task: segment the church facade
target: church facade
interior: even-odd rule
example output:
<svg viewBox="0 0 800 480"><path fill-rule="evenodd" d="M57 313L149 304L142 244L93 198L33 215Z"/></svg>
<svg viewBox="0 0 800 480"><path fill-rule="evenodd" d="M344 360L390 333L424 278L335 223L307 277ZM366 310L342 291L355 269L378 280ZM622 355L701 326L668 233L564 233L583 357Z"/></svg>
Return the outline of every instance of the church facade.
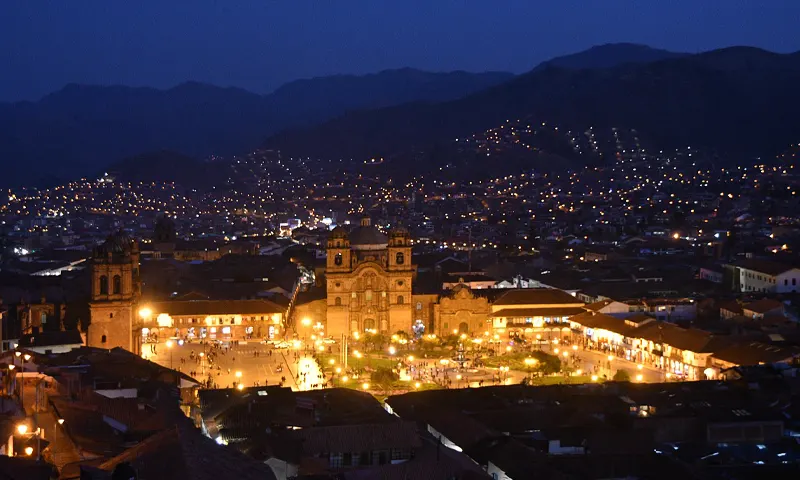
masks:
<svg viewBox="0 0 800 480"><path fill-rule="evenodd" d="M139 247L137 242L122 232L111 236L101 245L95 248L90 261L91 287L91 296L89 305L90 315L90 322L86 335L87 346L110 349L120 347L138 354L141 350L141 343L138 336L134 336L134 323L137 322L135 312L141 294L139 273L140 263Z"/></svg>
<svg viewBox="0 0 800 480"><path fill-rule="evenodd" d="M326 306L326 333L334 338L356 332L376 332L391 333L401 330L410 331L413 315L412 284L416 269L411 262L411 243L408 231L402 228L392 229L387 236L371 225L370 218L364 218L358 227L349 232L341 226L332 230L327 243L326 280L327 293Z"/></svg>

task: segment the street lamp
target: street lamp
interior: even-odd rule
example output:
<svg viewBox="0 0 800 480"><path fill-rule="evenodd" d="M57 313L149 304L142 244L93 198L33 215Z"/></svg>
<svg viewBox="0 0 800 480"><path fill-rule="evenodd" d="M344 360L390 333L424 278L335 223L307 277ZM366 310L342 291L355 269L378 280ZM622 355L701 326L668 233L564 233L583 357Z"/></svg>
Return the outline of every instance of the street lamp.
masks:
<svg viewBox="0 0 800 480"><path fill-rule="evenodd" d="M172 349L174 345L174 342L171 340L167 340L166 345L168 348L170 352L170 367L172 370L173 366L173 356Z"/></svg>
<svg viewBox="0 0 800 480"><path fill-rule="evenodd" d="M28 426L26 424L22 423L17 426L17 431L20 435L24 435L26 434L28 430Z"/></svg>
<svg viewBox="0 0 800 480"><path fill-rule="evenodd" d="M24 451L27 456L31 456L33 452L33 448L29 446L24 449Z"/></svg>
<svg viewBox="0 0 800 480"><path fill-rule="evenodd" d="M396 353L396 347L392 346L389 346L388 351L389 354L391 355L395 355Z"/></svg>
<svg viewBox="0 0 800 480"><path fill-rule="evenodd" d="M139 310L139 314L140 318L145 319L149 318L152 314L152 310L148 307L144 307Z"/></svg>

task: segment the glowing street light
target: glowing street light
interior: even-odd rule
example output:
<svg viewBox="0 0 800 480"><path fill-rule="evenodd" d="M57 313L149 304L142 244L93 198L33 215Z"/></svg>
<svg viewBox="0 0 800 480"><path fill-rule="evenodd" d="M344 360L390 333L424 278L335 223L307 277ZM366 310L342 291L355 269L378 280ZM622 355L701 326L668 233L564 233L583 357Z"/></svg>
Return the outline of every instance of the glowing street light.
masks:
<svg viewBox="0 0 800 480"><path fill-rule="evenodd" d="M311 325L311 319L307 317L306 317L302 319L301 322L303 326L307 327Z"/></svg>
<svg viewBox="0 0 800 480"><path fill-rule="evenodd" d="M414 361L414 357L413 355L409 355L407 358L408 362L412 362Z"/></svg>
<svg viewBox="0 0 800 480"><path fill-rule="evenodd" d="M33 448L29 446L24 449L24 451L27 456L31 456L33 452Z"/></svg>
<svg viewBox="0 0 800 480"><path fill-rule="evenodd" d="M235 376L237 379L242 377L242 372L240 371L236 371L235 374Z"/></svg>
<svg viewBox="0 0 800 480"><path fill-rule="evenodd" d="M370 386L370 384L366 382L365 381L362 385L362 389L366 391L367 390L369 390Z"/></svg>
<svg viewBox="0 0 800 480"><path fill-rule="evenodd" d="M636 377L635 376L637 382L642 382L643 380L643 375L641 374L637 374Z"/></svg>
<svg viewBox="0 0 800 480"><path fill-rule="evenodd" d="M598 381L598 375L592 375L591 377L591 381L594 382Z"/></svg>
<svg viewBox="0 0 800 480"><path fill-rule="evenodd" d="M244 387L245 386L241 383L240 382L237 386L237 388L239 391L243 391Z"/></svg>
<svg viewBox="0 0 800 480"><path fill-rule="evenodd" d="M396 352L396 347L395 347L392 345L390 345L388 349L388 353L391 355L395 355L397 351Z"/></svg>
<svg viewBox="0 0 800 480"><path fill-rule="evenodd" d="M150 317L152 315L152 311L149 307L144 307L139 310L139 315L142 319L146 319Z"/></svg>
<svg viewBox="0 0 800 480"><path fill-rule="evenodd" d="M23 423L24 424L19 424L17 427L17 431L20 435L24 435L26 434L28 430L28 426L27 425Z"/></svg>
<svg viewBox="0 0 800 480"><path fill-rule="evenodd" d="M329 363L330 365L334 365L335 363L335 359L331 358L330 360L329 358Z"/></svg>

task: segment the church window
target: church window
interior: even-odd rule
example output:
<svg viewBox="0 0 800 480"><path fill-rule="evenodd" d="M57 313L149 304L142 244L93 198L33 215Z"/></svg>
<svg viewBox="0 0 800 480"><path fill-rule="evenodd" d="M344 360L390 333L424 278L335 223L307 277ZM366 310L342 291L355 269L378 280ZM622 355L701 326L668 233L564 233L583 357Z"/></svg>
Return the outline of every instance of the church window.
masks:
<svg viewBox="0 0 800 480"><path fill-rule="evenodd" d="M403 252L400 252L396 253L396 262L398 265L402 265L404 262L404 254Z"/></svg>
<svg viewBox="0 0 800 480"><path fill-rule="evenodd" d="M422 303L420 302L419 301L416 305L416 310L422 310Z"/></svg>
<svg viewBox="0 0 800 480"><path fill-rule="evenodd" d="M335 297L335 306L341 306L341 298L339 297Z"/></svg>
<svg viewBox="0 0 800 480"><path fill-rule="evenodd" d="M108 277L106 276L101 276L99 280L99 291L101 295L107 295L108 293Z"/></svg>
<svg viewBox="0 0 800 480"><path fill-rule="evenodd" d="M113 294L120 294L121 292L121 278L118 274L113 277L113 283L112 288Z"/></svg>
<svg viewBox="0 0 800 480"><path fill-rule="evenodd" d="M402 295L398 296L397 301L398 304L403 305L404 303L404 297L405 296Z"/></svg>
<svg viewBox="0 0 800 480"><path fill-rule="evenodd" d="M397 283L398 286L401 287L404 285L404 281L402 280L398 280Z"/></svg>
<svg viewBox="0 0 800 480"><path fill-rule="evenodd" d="M341 266L343 261L342 254L340 253L336 253L334 258L334 262L336 264L334 265Z"/></svg>
<svg viewBox="0 0 800 480"><path fill-rule="evenodd" d="M102 335L101 339L101 343L103 343L103 344L107 343L107 337L106 335Z"/></svg>

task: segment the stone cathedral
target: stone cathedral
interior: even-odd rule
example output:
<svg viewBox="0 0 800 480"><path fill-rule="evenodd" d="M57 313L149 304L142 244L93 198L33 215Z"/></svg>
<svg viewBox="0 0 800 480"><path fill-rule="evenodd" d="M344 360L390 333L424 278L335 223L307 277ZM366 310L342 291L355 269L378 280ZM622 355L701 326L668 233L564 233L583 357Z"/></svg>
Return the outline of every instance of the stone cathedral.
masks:
<svg viewBox="0 0 800 480"><path fill-rule="evenodd" d="M388 237L372 225L368 217L361 219L360 225L348 233L346 229L340 226L331 231L327 244L326 280L327 284L327 334L336 337L362 331L393 333L400 330L408 330L412 323L412 283L416 268L411 262L411 245L409 232L403 228L395 228L390 231Z"/></svg>
<svg viewBox="0 0 800 480"><path fill-rule="evenodd" d="M111 236L101 245L94 249L90 263L91 281L90 320L86 340L88 346L110 349L119 347L140 354L140 335L134 335L134 325L139 322L135 317L136 308L141 294L139 277L140 257L138 243L122 231Z"/></svg>

